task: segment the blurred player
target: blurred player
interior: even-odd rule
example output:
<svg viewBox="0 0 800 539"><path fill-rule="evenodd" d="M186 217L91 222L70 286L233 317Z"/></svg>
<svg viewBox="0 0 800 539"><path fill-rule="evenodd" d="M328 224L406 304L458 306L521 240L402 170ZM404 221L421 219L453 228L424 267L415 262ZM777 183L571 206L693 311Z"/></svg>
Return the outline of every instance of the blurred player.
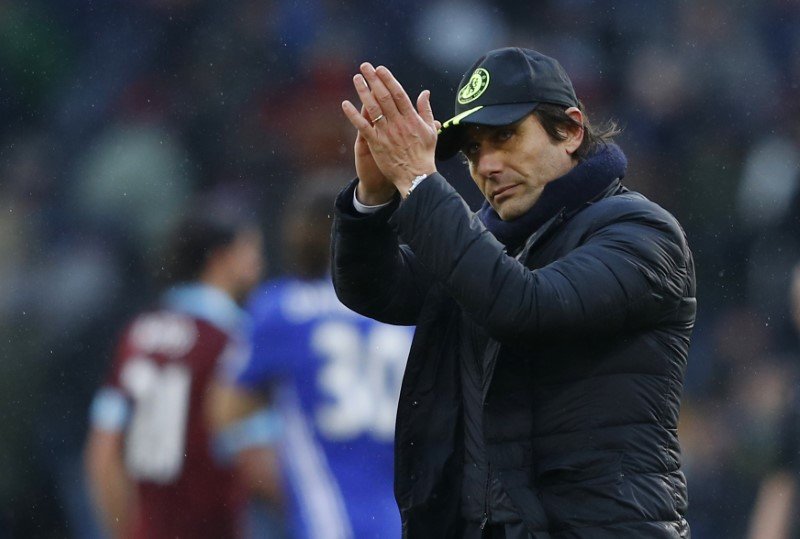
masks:
<svg viewBox="0 0 800 539"><path fill-rule="evenodd" d="M234 476L234 468L217 463L210 449L210 419L206 400L210 383L222 362L231 361L246 350L247 315L236 305L259 280L263 264L261 234L253 224L214 217L197 217L187 219L179 228L167 257L168 277L177 284L165 292L157 309L138 315L124 333L105 385L97 393L91 409L91 428L86 449L86 468L96 508L111 536L123 538L228 538L238 536L239 518L245 497Z"/></svg>
<svg viewBox="0 0 800 539"><path fill-rule="evenodd" d="M800 516L797 511L798 489L798 477L800 473L800 386L795 384L794 391L788 400L780 431L780 446L774 468L763 480L756 498L749 526L747 539L792 539L800 537ZM794 269L789 294L795 328L800 332L800 263Z"/></svg>
<svg viewBox="0 0 800 539"><path fill-rule="evenodd" d="M246 432L253 413L264 418L262 425L275 419L268 414L279 414L282 425L281 463L288 496L288 525L294 537L320 539L400 537L400 518L393 494L393 454L394 422L401 379L412 338L412 328L383 325L350 312L336 298L329 275L331 191L320 187L317 193L303 193L302 207L290 208L284 224L284 242L293 276L268 282L251 297L250 308L254 321L253 354L247 364L220 391L221 412L227 419L229 431ZM236 443L251 448L256 444L239 436ZM254 456L249 469L257 474L259 462ZM266 412L266 395L271 395L271 412Z"/></svg>

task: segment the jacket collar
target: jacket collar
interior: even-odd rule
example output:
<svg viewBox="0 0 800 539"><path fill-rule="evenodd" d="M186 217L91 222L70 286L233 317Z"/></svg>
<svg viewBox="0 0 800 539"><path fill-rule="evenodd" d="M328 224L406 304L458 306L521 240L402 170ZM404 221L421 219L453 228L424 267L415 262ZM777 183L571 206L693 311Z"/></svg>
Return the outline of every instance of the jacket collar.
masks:
<svg viewBox="0 0 800 539"><path fill-rule="evenodd" d="M503 221L490 205L486 201L479 212L479 217L490 232L512 252L519 251L531 235L543 228L561 214L572 214L593 200L606 194L615 182L624 176L627 166L627 160L621 149L615 144L602 144L593 155L577 165L565 175L547 184L535 205L522 216L511 221Z"/></svg>
<svg viewBox="0 0 800 539"><path fill-rule="evenodd" d="M625 189L621 184L621 179L615 179L610 185L594 198L575 208L569 212L565 206L554 216L535 231L528 237L525 243L519 250L515 257L520 261L524 261L531 249L549 236L551 232L557 228L560 224L569 219L588 205L613 195L620 191Z"/></svg>

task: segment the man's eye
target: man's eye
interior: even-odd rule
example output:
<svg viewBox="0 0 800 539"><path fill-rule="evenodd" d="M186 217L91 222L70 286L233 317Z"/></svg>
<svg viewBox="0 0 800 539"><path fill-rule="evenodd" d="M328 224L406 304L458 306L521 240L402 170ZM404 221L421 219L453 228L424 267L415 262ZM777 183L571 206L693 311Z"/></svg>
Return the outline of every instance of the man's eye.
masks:
<svg viewBox="0 0 800 539"><path fill-rule="evenodd" d="M469 143L464 146L462 150L464 154L468 157L474 156L478 151L480 146L476 143Z"/></svg>
<svg viewBox="0 0 800 539"><path fill-rule="evenodd" d="M513 136L514 132L512 129L502 129L497 132L497 139L501 141L505 141L508 140Z"/></svg>

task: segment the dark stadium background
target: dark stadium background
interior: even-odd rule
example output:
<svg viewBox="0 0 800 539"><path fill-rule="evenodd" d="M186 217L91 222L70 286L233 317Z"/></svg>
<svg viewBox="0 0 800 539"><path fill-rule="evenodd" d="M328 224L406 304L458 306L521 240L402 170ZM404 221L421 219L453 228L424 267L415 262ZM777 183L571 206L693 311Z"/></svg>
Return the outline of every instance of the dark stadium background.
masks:
<svg viewBox="0 0 800 539"><path fill-rule="evenodd" d="M446 120L460 75L481 52L500 45L530 46L561 60L594 119L616 118L625 130L619 140L630 160L628 183L672 211L686 228L697 261L699 313L691 352L681 425L694 538L742 538L756 490L778 446L778 418L798 367L798 334L789 317L788 286L792 268L800 259L800 2L791 0L589 1L386 0L382 1L148 0L0 0L0 439L0 538L92 537L79 467L90 397L101 378L121 322L155 297L159 248L179 212L197 200L257 215L266 231L271 276L283 271L277 228L283 206L303 185L321 178L341 186L352 176L352 131L340 111L340 101L355 98L350 80L361 60L387 64L413 94L431 88L435 115ZM460 162L440 166L473 205L480 201Z"/></svg>

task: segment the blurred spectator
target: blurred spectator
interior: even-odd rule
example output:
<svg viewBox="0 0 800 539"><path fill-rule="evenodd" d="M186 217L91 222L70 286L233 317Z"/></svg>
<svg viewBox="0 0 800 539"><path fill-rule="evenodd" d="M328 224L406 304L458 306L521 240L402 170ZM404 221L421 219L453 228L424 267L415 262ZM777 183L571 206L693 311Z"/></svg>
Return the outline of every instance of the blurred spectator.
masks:
<svg viewBox="0 0 800 539"><path fill-rule="evenodd" d="M798 490L798 473L800 473L800 378L795 371L795 376L788 378L787 383L792 382L790 391L780 392L771 398L782 404L783 422L780 429L772 429L781 435L780 443L770 444L777 449L772 468L761 484L751 517L748 539L788 539L800 537L800 521L796 510ZM798 335L800 335L800 264L794 268L789 294L792 308L792 318ZM762 385L759 390L763 392L768 389Z"/></svg>
<svg viewBox="0 0 800 539"><path fill-rule="evenodd" d="M119 126L112 126L102 135L79 163L76 176L79 180L73 187L69 202L83 221L114 230L125 230L131 233L131 239L141 251L147 251L149 246L159 245L163 239L163 234L172 226L190 192L190 182L186 168L186 157L172 135L157 123L129 122ZM140 218L141 209L147 209L147 219Z"/></svg>
<svg viewBox="0 0 800 539"><path fill-rule="evenodd" d="M125 538L219 537L228 538L240 536L242 497L232 469L215 461L212 453L207 395L213 374L247 350L246 316L237 305L260 278L262 252L260 231L247 221L200 214L186 219L177 230L171 247L165 257L165 270L169 279L177 283L163 294L161 305L134 318L122 337L107 380L96 395L91 409L91 428L86 449L86 468L95 506L109 535Z"/></svg>
<svg viewBox="0 0 800 539"><path fill-rule="evenodd" d="M383 325L349 311L337 299L329 275L329 245L332 205L336 193L327 185L302 182L293 203L286 208L283 230L288 276L267 282L254 293L249 304L255 326L252 356L237 372L229 372L218 393L218 412L223 425L219 437L239 463L255 491L271 488L269 465L273 440L271 425L279 421L285 431L278 448L288 499L287 523L295 539L393 538L401 536L401 524L393 488L393 451L394 425L401 380L413 333L412 328Z"/></svg>
<svg viewBox="0 0 800 539"><path fill-rule="evenodd" d="M497 12L484 3L475 1L459 2L452 0L438 0L422 12L416 25L415 53L431 66L460 73L464 65L468 65L486 51L502 46L506 41L507 28L504 22ZM442 26L442 21L447 21L446 30Z"/></svg>

